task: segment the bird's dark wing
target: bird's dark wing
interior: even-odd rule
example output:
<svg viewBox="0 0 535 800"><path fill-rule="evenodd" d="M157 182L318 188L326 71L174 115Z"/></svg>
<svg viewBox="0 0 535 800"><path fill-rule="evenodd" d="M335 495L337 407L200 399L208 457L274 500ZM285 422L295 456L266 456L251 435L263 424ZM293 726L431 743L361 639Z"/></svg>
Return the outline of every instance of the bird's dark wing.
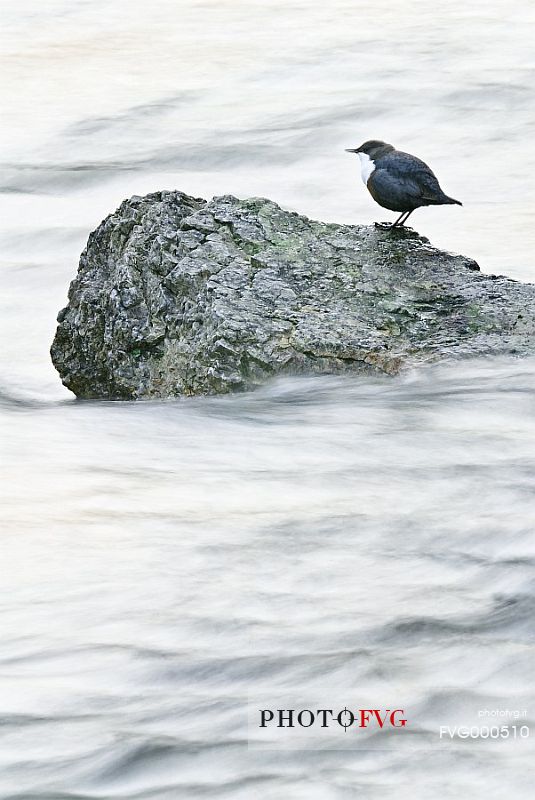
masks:
<svg viewBox="0 0 535 800"><path fill-rule="evenodd" d="M381 167L375 169L368 180L367 185L371 195L378 204L393 211L405 211L412 210L429 202L423 197L421 187L417 182L407 176L397 177L389 170Z"/></svg>
<svg viewBox="0 0 535 800"><path fill-rule="evenodd" d="M407 193L423 201L433 201L443 197L443 192L436 177L430 168L421 160L411 155L398 151L381 158L380 168L388 172L394 180L398 181L406 187Z"/></svg>

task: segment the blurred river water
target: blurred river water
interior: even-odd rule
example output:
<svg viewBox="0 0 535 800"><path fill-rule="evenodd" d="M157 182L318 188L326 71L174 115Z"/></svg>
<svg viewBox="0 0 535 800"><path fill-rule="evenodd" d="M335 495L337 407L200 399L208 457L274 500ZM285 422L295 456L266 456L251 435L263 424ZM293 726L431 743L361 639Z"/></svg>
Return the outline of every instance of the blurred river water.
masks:
<svg viewBox="0 0 535 800"><path fill-rule="evenodd" d="M333 1L141 0L4 0L0 7L2 108L0 198L2 482L0 706L0 797L4 800L198 800L345 800L349 798L530 798L533 784L534 689L535 360L483 359L439 366L395 378L285 378L247 395L140 404L78 402L61 386L47 352L87 234L128 195L176 188L207 199L216 194L261 195L315 218L351 224L394 218L374 204L362 185L357 161L343 149L379 137L428 161L446 190L465 206L419 210L411 223L435 245L475 258L484 270L534 281L535 209L535 6L527 2ZM411 732L395 745L301 751L258 747L246 716L261 700L327 688L360 696L389 697L418 709ZM467 709L518 709L532 734L527 741L438 740L439 726L465 723Z"/></svg>

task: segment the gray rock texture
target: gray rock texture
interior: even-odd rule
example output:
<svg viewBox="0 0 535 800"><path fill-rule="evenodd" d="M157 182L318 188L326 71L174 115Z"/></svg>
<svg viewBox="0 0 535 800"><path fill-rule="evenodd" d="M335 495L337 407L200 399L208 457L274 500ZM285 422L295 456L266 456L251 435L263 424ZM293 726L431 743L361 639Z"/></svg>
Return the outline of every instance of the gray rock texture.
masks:
<svg viewBox="0 0 535 800"><path fill-rule="evenodd" d="M437 250L411 230L320 223L286 210L263 198L240 200L229 195L208 202L169 190L127 200L91 234L70 290L68 306L60 312L51 356L64 384L80 398L138 399L227 392L252 387L279 373L371 372L398 373L402 368L440 359L480 354L535 353L535 286L481 273L473 260Z"/></svg>

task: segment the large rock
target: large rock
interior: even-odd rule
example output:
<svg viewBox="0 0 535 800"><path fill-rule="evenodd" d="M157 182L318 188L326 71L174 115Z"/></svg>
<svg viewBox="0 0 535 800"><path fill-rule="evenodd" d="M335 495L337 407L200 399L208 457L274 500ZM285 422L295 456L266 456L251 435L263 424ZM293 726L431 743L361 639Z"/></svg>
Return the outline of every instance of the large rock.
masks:
<svg viewBox="0 0 535 800"><path fill-rule="evenodd" d="M481 273L473 260L437 250L412 231L320 223L287 211L267 199L240 200L227 195L208 202L177 192L161 192L127 200L91 234L69 293L69 305L60 313L51 355L65 385L81 398L131 399L226 392L251 387L277 373L357 371L397 373L401 368L447 357L535 351L535 286Z"/></svg>

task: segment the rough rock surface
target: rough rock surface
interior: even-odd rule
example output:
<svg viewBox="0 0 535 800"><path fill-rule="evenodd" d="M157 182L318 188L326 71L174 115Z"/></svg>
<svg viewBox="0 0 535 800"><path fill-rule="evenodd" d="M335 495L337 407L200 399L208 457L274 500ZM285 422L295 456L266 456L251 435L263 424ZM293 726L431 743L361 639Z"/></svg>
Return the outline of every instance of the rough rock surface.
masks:
<svg viewBox="0 0 535 800"><path fill-rule="evenodd" d="M137 399L224 392L252 387L275 373L357 371L395 373L408 366L448 357L482 354L535 352L535 286L480 273L474 261L437 250L411 230L326 224L286 211L267 199L240 200L227 195L208 202L177 192L160 192L126 201L91 234L69 293L69 305L60 312L51 355L65 385L81 398Z"/></svg>

